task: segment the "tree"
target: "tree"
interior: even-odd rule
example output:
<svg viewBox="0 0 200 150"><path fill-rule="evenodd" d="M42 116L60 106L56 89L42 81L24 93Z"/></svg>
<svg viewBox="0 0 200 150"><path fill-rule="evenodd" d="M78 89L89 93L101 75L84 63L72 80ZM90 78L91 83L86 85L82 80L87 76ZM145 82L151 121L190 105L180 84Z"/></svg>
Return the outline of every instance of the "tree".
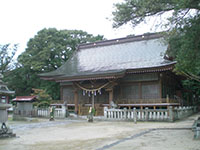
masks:
<svg viewBox="0 0 200 150"><path fill-rule="evenodd" d="M168 18L170 25L178 27L182 26L183 21L187 16L193 9L195 12L193 15L195 14L199 14L200 6L200 1L198 0L124 0L124 2L115 4L115 10L113 13L114 19L113 17L114 24L113 22L113 27L118 27L130 22L133 26L134 27L141 23L142 22L144 22L147 17L158 16L160 16L164 14L170 12L172 15L168 17Z"/></svg>
<svg viewBox="0 0 200 150"><path fill-rule="evenodd" d="M185 76L190 79L195 80L200 83L200 37L199 39L200 31L200 15L198 15L191 19L188 19L183 28L176 29L176 32L172 31L172 35L170 32L170 35L168 39L170 45L167 52L168 55L174 58L177 62L175 70L176 72Z"/></svg>
<svg viewBox="0 0 200 150"><path fill-rule="evenodd" d="M30 95L33 88L38 89L44 89L54 100L59 99L60 94L59 87L58 83L42 80L36 75L43 72L48 72L56 69L62 65L71 55L76 48L77 48L78 44L97 41L103 39L103 36L97 35L99 36L94 36L83 31L79 30L58 30L54 28L50 28L48 29L43 29L40 31L32 38L28 41L26 50L18 57L18 61L19 65L16 69L12 71L9 76L10 80L9 85L16 89L16 95Z"/></svg>
<svg viewBox="0 0 200 150"><path fill-rule="evenodd" d="M48 107L51 103L52 98L51 97L49 94L47 94L45 90L41 89L31 89L34 91L32 95L37 96L38 101L34 102L34 105L40 107Z"/></svg>
<svg viewBox="0 0 200 150"><path fill-rule="evenodd" d="M54 70L61 66L70 56L77 47L78 45L79 44L88 42L92 42L103 39L103 36L97 35L99 36L94 36L83 31L77 30L62 30L58 31L58 30L54 28L50 28L48 29L44 29L38 32L36 36L33 38L29 40L26 51L19 56L18 59L19 63L24 67L30 67L28 68L35 71L44 72Z"/></svg>
<svg viewBox="0 0 200 150"><path fill-rule="evenodd" d="M6 72L12 68L12 64L11 64L13 60L13 56L14 57L17 50L17 46L18 48L17 44L16 44L12 46L10 44L6 44L4 45L0 45L0 73L2 73L2 74Z"/></svg>
<svg viewBox="0 0 200 150"><path fill-rule="evenodd" d="M39 101L51 101L52 99L50 95L46 93L46 91L42 89L31 89L34 91L32 95L35 96L36 95Z"/></svg>

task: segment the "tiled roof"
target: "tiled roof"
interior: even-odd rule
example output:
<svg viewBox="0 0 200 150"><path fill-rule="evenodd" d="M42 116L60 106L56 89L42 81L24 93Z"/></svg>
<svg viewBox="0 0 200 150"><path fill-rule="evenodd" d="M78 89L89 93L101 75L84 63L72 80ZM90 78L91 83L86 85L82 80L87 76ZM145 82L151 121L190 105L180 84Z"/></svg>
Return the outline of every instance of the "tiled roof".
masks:
<svg viewBox="0 0 200 150"><path fill-rule="evenodd" d="M85 78L104 77L111 77L115 78L117 74L118 75L123 74L127 70L133 70L155 68L159 67L163 67L175 64L175 62L164 59L164 55L167 49L167 45L163 43L161 34L149 34L145 35L110 40L93 43L80 45L77 51L75 51L73 55L68 61L55 71L39 75L42 77L50 80L54 79L55 80L80 80Z"/></svg>
<svg viewBox="0 0 200 150"><path fill-rule="evenodd" d="M20 102L26 102L24 101L29 102L34 101L37 97L38 96L17 96L16 98L11 101Z"/></svg>

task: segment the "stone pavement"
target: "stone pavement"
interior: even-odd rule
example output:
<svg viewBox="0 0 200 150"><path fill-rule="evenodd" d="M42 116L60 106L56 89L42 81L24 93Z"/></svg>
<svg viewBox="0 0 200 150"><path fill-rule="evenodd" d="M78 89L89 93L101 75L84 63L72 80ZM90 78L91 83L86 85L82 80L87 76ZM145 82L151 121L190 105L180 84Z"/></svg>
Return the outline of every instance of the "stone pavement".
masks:
<svg viewBox="0 0 200 150"><path fill-rule="evenodd" d="M41 128L52 127L60 125L65 125L77 122L80 122L84 120L63 120L49 121L49 119L44 119L40 122L41 121L33 123L31 121L30 123L24 122L25 123L18 122L21 124L13 124L15 125L11 124L9 125L10 129L15 130L13 131L18 130L27 130L35 128Z"/></svg>
<svg viewBox="0 0 200 150"><path fill-rule="evenodd" d="M8 122L10 126L16 134L18 138L12 138L4 140L0 140L0 150L19 150L63 150L67 149L74 150L200 150L200 140L193 140L194 133L192 132L191 128L194 121L200 114L194 115L184 120L178 121L172 123L168 122L139 122L136 124L130 121L129 122L123 121L114 122L110 121L98 121L96 120L92 123L88 123L86 119L68 119L62 120L48 121L48 119L44 120L39 119L38 122L20 122L12 121Z"/></svg>
<svg viewBox="0 0 200 150"><path fill-rule="evenodd" d="M198 140L194 140L193 138L194 134L191 129L192 125L197 117L200 116L200 112L199 114L194 115L184 120L173 123L169 126L168 127L160 128L147 129L147 130L119 140L110 144L97 149L98 150L162 150L200 150L200 141Z"/></svg>

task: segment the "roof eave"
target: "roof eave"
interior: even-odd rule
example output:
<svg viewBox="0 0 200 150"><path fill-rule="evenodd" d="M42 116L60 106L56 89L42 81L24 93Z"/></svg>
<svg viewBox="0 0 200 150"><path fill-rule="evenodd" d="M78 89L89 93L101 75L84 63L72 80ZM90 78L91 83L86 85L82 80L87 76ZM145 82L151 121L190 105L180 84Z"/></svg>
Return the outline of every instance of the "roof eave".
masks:
<svg viewBox="0 0 200 150"><path fill-rule="evenodd" d="M15 91L4 91L0 90L0 94L6 94L10 95L15 94Z"/></svg>
<svg viewBox="0 0 200 150"><path fill-rule="evenodd" d="M61 82L78 81L91 80L108 79L113 79L125 77L124 76L127 72L128 74L131 73L147 73L158 72L162 72L172 70L174 69L174 66L176 62L173 62L173 63L166 65L160 66L149 68L141 68L133 69L129 69L122 71L110 74L104 74L98 75L100 74L90 75L75 76L67 77L50 78L46 78L46 80L50 80L54 81L53 80L57 82Z"/></svg>
<svg viewBox="0 0 200 150"><path fill-rule="evenodd" d="M11 100L14 102L35 102L37 100Z"/></svg>
<svg viewBox="0 0 200 150"><path fill-rule="evenodd" d="M172 63L166 65L154 67L148 68L143 68L133 69L129 69L128 68L127 73L145 73L160 72L172 70L174 69L176 62L172 62Z"/></svg>
<svg viewBox="0 0 200 150"><path fill-rule="evenodd" d="M125 70L123 71L122 72L108 75L109 74L104 74L98 75L100 74L92 75L86 75L80 76L66 77L54 79L56 82L62 82L75 81L79 81L90 80L94 80L107 79L111 79L122 78L125 74Z"/></svg>

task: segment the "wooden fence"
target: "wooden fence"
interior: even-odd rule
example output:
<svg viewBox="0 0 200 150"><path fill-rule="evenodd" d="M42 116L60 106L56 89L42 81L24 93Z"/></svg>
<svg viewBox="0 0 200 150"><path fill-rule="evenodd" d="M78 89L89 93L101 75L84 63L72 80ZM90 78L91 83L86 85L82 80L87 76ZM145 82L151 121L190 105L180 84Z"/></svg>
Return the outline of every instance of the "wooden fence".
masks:
<svg viewBox="0 0 200 150"><path fill-rule="evenodd" d="M50 116L50 109L48 108L39 108L26 111L27 110L18 110L16 107L13 111L13 114L18 116L25 117L40 117L49 118ZM54 117L57 118L65 118L66 114L66 110L64 109L56 108L54 112Z"/></svg>
<svg viewBox="0 0 200 150"><path fill-rule="evenodd" d="M129 109L108 109L106 106L104 109L104 116L106 119L113 120L129 120L138 121L136 120L143 121L172 121L184 118L191 115L195 112L197 112L197 108L195 107L182 107L174 108L170 106L169 109L147 109L149 108L141 109L137 109L135 108L131 110Z"/></svg>

